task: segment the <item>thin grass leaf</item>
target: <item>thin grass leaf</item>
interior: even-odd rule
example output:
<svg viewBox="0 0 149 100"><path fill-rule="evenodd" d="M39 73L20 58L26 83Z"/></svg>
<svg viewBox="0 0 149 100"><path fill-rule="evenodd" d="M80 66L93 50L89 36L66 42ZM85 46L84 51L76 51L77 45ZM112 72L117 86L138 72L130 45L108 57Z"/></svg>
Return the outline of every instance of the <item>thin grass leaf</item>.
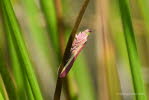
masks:
<svg viewBox="0 0 149 100"><path fill-rule="evenodd" d="M24 20L26 20L27 27L29 31L28 30L29 38L28 35L24 35L28 40L31 40L27 44L29 48L29 53L31 56L31 58L34 62L36 71L37 71L39 83L41 84L41 88L43 95L44 98L47 99L52 98L53 96L52 92L54 92L54 89L52 88L50 88L54 86L54 77L56 76L52 75L58 71L56 71L55 62L57 63L57 60L55 60L55 56L56 55L52 56L53 51L55 54L56 48L52 49L50 43L48 39L49 39L49 33L48 35L44 29L46 29L42 26L41 21L42 23L42 19L40 16L40 10L36 4L37 3L33 0L21 0L22 4L24 8L25 12L24 11L25 16ZM47 74L45 74L41 73L43 72ZM47 86L45 85L50 84ZM26 32L24 33L26 34ZM44 77L44 81L43 79ZM48 89L48 93L47 91ZM47 77L48 76L50 77Z"/></svg>
<svg viewBox="0 0 149 100"><path fill-rule="evenodd" d="M2 78L0 73L0 90L1 96L2 94L5 98L4 92L4 88Z"/></svg>
<svg viewBox="0 0 149 100"><path fill-rule="evenodd" d="M59 63L61 61L65 48L65 34L64 34L66 30L64 24L63 13L62 0L55 0L55 6L56 10L55 8L56 12L57 26L59 37L58 36L59 40L60 52L61 56L60 54L61 59L59 59ZM72 90L70 88L71 83L69 82L70 80L67 76L64 80L64 91L66 99L70 100L71 98L71 94L70 94Z"/></svg>
<svg viewBox="0 0 149 100"><path fill-rule="evenodd" d="M60 56L60 51L59 40L58 36L59 38L58 33L57 21L56 17L57 19L56 14L56 12L54 2L54 0L40 0L40 3L42 8L43 14L44 14L47 25L47 30L48 30L52 45L52 46L56 52L56 53L58 57L58 59L62 58Z"/></svg>
<svg viewBox="0 0 149 100"><path fill-rule="evenodd" d="M32 89L29 83L27 76L25 77L25 81L26 83L24 84L27 84L26 90L27 92L28 100L35 100L34 96L32 92Z"/></svg>
<svg viewBox="0 0 149 100"><path fill-rule="evenodd" d="M4 98L4 100L9 100L9 99L5 86L1 76L0 74L0 91Z"/></svg>
<svg viewBox="0 0 149 100"><path fill-rule="evenodd" d="M27 19L27 23L29 23L28 25L30 32L30 36L32 40L34 43L33 43L37 49L39 49L40 52L44 54L43 55L47 57L47 53L49 53L49 48L47 46L48 42L48 38L45 37L47 37L45 33L46 33L44 29L41 24L40 17L39 9L37 7L36 2L35 4L34 0L22 0L22 3L26 12L25 11L25 15Z"/></svg>
<svg viewBox="0 0 149 100"><path fill-rule="evenodd" d="M75 35L80 24L81 20L88 5L89 1L90 0L85 0L83 3L83 4L79 13L76 21L70 36L69 39L69 40L66 47L62 61L62 63L60 65L58 72L58 76L57 80L56 87L54 95L54 100L60 100L60 98L62 86L63 79L59 77L60 74L64 67L68 61L68 60L71 55L70 49L71 49L73 41L75 37Z"/></svg>
<svg viewBox="0 0 149 100"><path fill-rule="evenodd" d="M16 84L17 96L18 100L19 99L25 100L26 99L25 96L25 90L24 85L25 87L24 82L24 78L23 73L25 76L24 71L21 70L21 67L17 56L16 51L12 42L12 39L10 35L9 35L8 37L7 35L7 42L9 42L8 47L9 47L10 59L11 57L10 61L11 59L11 63L13 70L14 76ZM10 32L9 28L7 28L7 32L9 32L9 34L11 33Z"/></svg>
<svg viewBox="0 0 149 100"><path fill-rule="evenodd" d="M5 85L8 95L10 100L16 100L16 90L13 82L11 77L10 76L10 72L9 74L7 67L6 69L6 65L3 57L3 55L0 47L0 72Z"/></svg>
<svg viewBox="0 0 149 100"><path fill-rule="evenodd" d="M63 17L63 10L62 12L63 9L62 4L62 0L55 0L56 15L57 25L57 29L59 36L58 34L59 38L58 36L59 40L60 52L60 58L58 62L60 63L63 55L64 54L65 46L65 34L64 34L66 29L65 29ZM71 82L70 84L70 80L67 76L64 80L64 87L63 85L64 89L63 88L65 95L66 99L70 100L71 98L71 94L70 94L72 90L70 88Z"/></svg>
<svg viewBox="0 0 149 100"><path fill-rule="evenodd" d="M131 71L134 88L135 94L137 100L147 100L144 84L144 83L141 71L141 66L140 61L138 55L135 39L132 23L131 17L129 9L129 5L128 0L119 0L119 4L121 17L124 31L124 35L126 43L128 54L129 60Z"/></svg>
<svg viewBox="0 0 149 100"><path fill-rule="evenodd" d="M4 91L0 93L3 93L3 97L5 93L5 99L7 99L9 97L10 100L12 100L16 99L16 90L13 82L9 72L7 68L6 61L4 59L4 54L3 56L4 53L2 51L2 46L0 43L0 72L2 79L1 77L0 83L1 81L1 87L2 85L1 90L2 91ZM0 7L0 11L1 11L4 9ZM0 6L1 4L1 0L0 1ZM7 89L6 90L6 91L3 90Z"/></svg>
<svg viewBox="0 0 149 100"><path fill-rule="evenodd" d="M5 20L5 23L8 22L6 25L8 24L11 31L13 31L9 34L10 33L6 33L11 36L13 40L13 42L15 45L15 49L18 50L17 55L22 62L23 63L22 67L26 74L28 79L31 86L32 91L34 96L36 100L42 100L42 95L40 91L40 88L39 88L37 80L33 69L29 58L25 44L22 37L21 31L19 27L18 23L13 10L11 3L9 0L4 0L4 1L2 0L1 2L1 6L3 9L3 13L4 13L7 15L5 16L8 21Z"/></svg>
<svg viewBox="0 0 149 100"><path fill-rule="evenodd" d="M27 77L24 70L22 69L20 65L21 65L21 61L20 61L18 56L17 55L15 48L11 35L10 36L11 31L12 30L10 30L8 25L6 25L6 27L7 31L5 31L9 34L6 35L8 44L9 51L11 62L11 64L12 66L15 79L17 88L16 91L17 89L17 98L18 100L23 99L21 100L26 100L26 95L28 99L29 100L34 100L34 99L31 89L30 85L26 77ZM4 20L7 22L4 24L8 24L7 20ZM6 18L5 12L4 14L5 18Z"/></svg>

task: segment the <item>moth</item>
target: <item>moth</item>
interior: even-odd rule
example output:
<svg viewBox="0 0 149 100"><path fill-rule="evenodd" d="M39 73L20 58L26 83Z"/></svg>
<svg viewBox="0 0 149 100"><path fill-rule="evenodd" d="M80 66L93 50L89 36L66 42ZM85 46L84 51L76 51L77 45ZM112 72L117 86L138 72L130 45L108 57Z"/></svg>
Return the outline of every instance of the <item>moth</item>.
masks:
<svg viewBox="0 0 149 100"><path fill-rule="evenodd" d="M91 30L88 29L82 32L80 32L80 33L75 35L75 38L72 44L71 51L70 49L71 55L68 61L62 70L59 77L62 78L63 78L67 75L71 68L74 62L79 54L85 46L86 43L89 35L91 31Z"/></svg>

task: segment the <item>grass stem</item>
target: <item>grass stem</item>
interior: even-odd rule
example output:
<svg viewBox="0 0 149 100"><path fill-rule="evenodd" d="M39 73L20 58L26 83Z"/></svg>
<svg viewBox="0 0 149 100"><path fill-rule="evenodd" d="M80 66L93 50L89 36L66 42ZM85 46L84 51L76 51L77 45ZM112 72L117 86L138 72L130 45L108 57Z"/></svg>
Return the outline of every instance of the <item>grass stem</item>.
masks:
<svg viewBox="0 0 149 100"><path fill-rule="evenodd" d="M64 66L67 62L70 56L70 51L72 44L73 41L78 28L82 18L87 7L89 2L89 0L85 0L80 11L74 26L70 36L69 39L69 40L66 47L62 61L62 63L60 65L58 73L57 84L56 82L56 87L54 95L54 100L60 100L61 91L62 87L63 79L59 77L59 75L61 72Z"/></svg>

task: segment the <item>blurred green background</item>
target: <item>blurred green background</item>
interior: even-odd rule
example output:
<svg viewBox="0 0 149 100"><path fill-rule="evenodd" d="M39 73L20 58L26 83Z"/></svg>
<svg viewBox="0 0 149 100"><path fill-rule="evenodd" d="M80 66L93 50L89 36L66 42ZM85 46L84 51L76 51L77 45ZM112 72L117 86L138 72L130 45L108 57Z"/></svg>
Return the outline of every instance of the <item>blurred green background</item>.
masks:
<svg viewBox="0 0 149 100"><path fill-rule="evenodd" d="M86 46L80 54L74 64L71 70L67 76L67 83L64 82L62 91L61 100L149 100L148 93L149 95L149 27L149 15L148 11L149 7L149 0L90 0L89 4L79 27L78 32L88 29L92 30L88 40ZM0 100L52 100L55 91L58 68L61 62L66 45L77 16L84 0L0 0L0 77Z"/></svg>

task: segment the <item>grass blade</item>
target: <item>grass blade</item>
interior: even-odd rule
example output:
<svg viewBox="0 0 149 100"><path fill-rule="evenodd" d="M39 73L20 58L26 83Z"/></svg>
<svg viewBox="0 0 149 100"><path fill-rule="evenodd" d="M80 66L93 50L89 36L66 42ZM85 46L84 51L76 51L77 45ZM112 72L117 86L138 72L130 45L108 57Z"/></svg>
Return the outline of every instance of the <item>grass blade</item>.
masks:
<svg viewBox="0 0 149 100"><path fill-rule="evenodd" d="M16 100L16 92L14 84L10 76L10 73L9 73L7 68L6 67L5 60L4 62L3 55L0 47L0 72L5 85L8 95L10 100Z"/></svg>
<svg viewBox="0 0 149 100"><path fill-rule="evenodd" d="M142 75L141 70L141 66L140 61L138 55L135 39L132 23L131 17L128 4L128 0L119 0L120 11L123 27L124 31L124 35L126 43L128 53L129 61L131 69L131 71L133 82L135 94L137 100L146 100L146 96L144 84Z"/></svg>
<svg viewBox="0 0 149 100"><path fill-rule="evenodd" d="M20 67L22 61L18 59L20 58L18 57L16 51L18 50L16 50L14 45L13 40L10 34L11 33L11 29L10 31L7 20L5 20L6 27L7 31L5 32L9 34L6 34L8 45L10 57L11 63L13 70L15 80L17 88L16 91L17 89L17 99L20 100L20 99L24 100L22 99L26 100L25 91L29 100L34 100L34 99L31 89L30 85L26 77L26 75L23 69L21 69L21 65ZM4 18L6 18L6 14L4 12Z"/></svg>
<svg viewBox="0 0 149 100"><path fill-rule="evenodd" d="M33 60L34 61L35 69L38 75L38 79L41 86L41 90L43 94L43 98L46 99L52 98L53 96L52 92L54 92L54 89L52 88L50 88L54 86L54 78L56 78L52 75L57 72L56 67L55 61L57 61L55 56L56 55L52 56L53 55L52 53L56 51L56 48L51 49L50 47L51 47L49 40L48 41L49 37L47 36L49 36L46 32L45 28L44 27L42 23L41 25L42 20L40 16L40 10L36 4L37 3L33 0L21 0L21 2L24 8L25 12L24 11L25 16L24 20L26 20L27 27L29 31L23 30L25 31L24 34L25 38L31 42L27 42L27 44L29 48L29 53L31 56L31 60ZM29 34L29 36L27 35L25 34ZM52 41L51 41L52 43L54 42ZM47 74L42 74L45 73ZM48 83L48 87L47 85ZM47 77L48 76L50 77Z"/></svg>
<svg viewBox="0 0 149 100"><path fill-rule="evenodd" d="M5 86L2 78L0 74L0 91L3 96L5 100L9 100L9 99Z"/></svg>
<svg viewBox="0 0 149 100"><path fill-rule="evenodd" d="M85 0L80 11L74 26L70 36L69 39L69 40L66 47L65 52L63 57L62 62L59 68L58 75L59 76L62 70L64 66L65 65L66 65L68 58L69 60L70 54L71 56L70 50L72 46L72 43L75 37L75 35L76 33L82 18L87 7L89 2L89 0ZM60 96L62 87L62 83L63 79L62 79L59 77L58 76L57 81L56 87L54 95L54 100L60 100Z"/></svg>
<svg viewBox="0 0 149 100"><path fill-rule="evenodd" d="M15 47L14 47L12 39L10 35L11 31L9 28L8 24L7 20L8 21L6 18L6 14L4 13L3 12L3 17L5 22L4 25L5 23L5 28L6 28L5 32L9 34L6 34L6 38L8 49L9 54L8 54L10 58L10 64L12 67L14 77L16 84L17 99L25 99L25 93L23 75L24 71L22 71L20 65L16 52Z"/></svg>
<svg viewBox="0 0 149 100"><path fill-rule="evenodd" d="M49 33L52 45L52 46L55 50L58 57L58 59L62 58L60 56L60 49L58 37L59 37L58 34L57 19L56 20L57 16L56 18L56 12L54 2L54 0L40 0L40 2L44 16L45 16L45 19L47 23L47 29Z"/></svg>
<svg viewBox="0 0 149 100"><path fill-rule="evenodd" d="M17 51L18 50L17 54L19 58L22 62L23 63L22 67L26 74L32 89L33 94L36 100L42 100L42 95L40 91L40 88L39 88L37 80L33 69L29 58L25 44L22 37L21 31L19 27L18 23L13 10L11 3L9 0L1 0L1 6L3 9L3 15L5 12L8 21L5 20L5 22L9 22L6 25L8 24L10 29L12 32L11 31L10 35L13 39L13 43L15 43L15 47ZM8 33L7 33L8 35L10 34Z"/></svg>

